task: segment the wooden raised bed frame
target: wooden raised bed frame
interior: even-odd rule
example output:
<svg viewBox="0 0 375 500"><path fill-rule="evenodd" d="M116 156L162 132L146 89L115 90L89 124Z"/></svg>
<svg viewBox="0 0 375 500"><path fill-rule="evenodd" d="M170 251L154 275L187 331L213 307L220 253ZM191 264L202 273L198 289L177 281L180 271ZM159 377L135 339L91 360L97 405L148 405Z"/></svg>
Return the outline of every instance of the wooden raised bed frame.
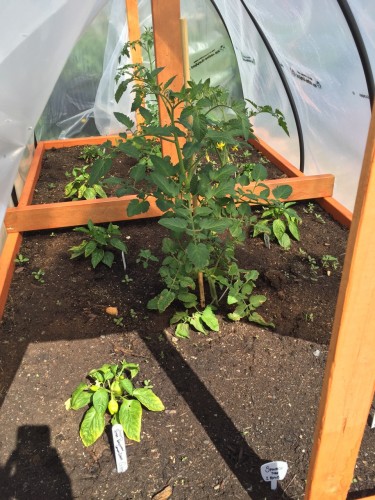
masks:
<svg viewBox="0 0 375 500"><path fill-rule="evenodd" d="M344 267L326 369L306 490L306 500L344 500L347 496L375 387L375 281L372 277L375 258L375 233L372 228L375 217L375 114L373 114ZM18 207L7 211L5 222L8 234L0 260L0 318L4 309L15 265L14 260L22 242L22 231L70 226L85 223L89 217L96 222L107 222L115 220L126 220L125 209L132 197L114 198L100 200L59 203L40 206L30 206L34 190L40 171L43 153L45 149L87 144L99 144L108 139L116 141L117 137L96 137L61 141L42 142L37 147ZM152 8L157 66L165 66L162 78L166 79L176 74L182 76L174 82L181 88L183 70L182 65L180 27L180 6L178 1L152 0ZM290 177L287 181L276 181L276 185L285 182L293 186L293 199L314 199L329 213L342 224L349 226L353 215L332 198L333 177L329 175L307 177L265 144L260 141L252 144ZM138 38L140 33L136 0L126 0L130 39ZM138 217L157 217L161 212L152 204L148 213ZM161 107L160 112L162 124L165 118ZM373 495L366 500L375 499Z"/></svg>

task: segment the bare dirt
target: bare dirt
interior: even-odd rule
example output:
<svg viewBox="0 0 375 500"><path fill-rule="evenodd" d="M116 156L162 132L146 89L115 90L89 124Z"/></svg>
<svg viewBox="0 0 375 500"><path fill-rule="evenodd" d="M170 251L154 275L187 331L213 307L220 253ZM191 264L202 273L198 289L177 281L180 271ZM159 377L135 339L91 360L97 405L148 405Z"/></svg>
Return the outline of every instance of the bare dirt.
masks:
<svg viewBox="0 0 375 500"><path fill-rule="evenodd" d="M190 500L221 499L302 499L304 490L323 375L346 246L347 230L335 222L316 205L301 203L297 209L302 218L301 242L295 242L288 253L274 244L268 250L262 240L249 238L238 251L240 266L259 270L257 291L269 297L260 312L277 327L268 330L245 322L234 323L220 317L220 332L205 336L191 332L191 340L177 340L169 326L172 311L162 315L146 310L146 303L161 287L155 262L146 269L136 263L139 250L148 248L161 258L160 243L166 232L155 220L121 223L121 232L128 247L127 266L128 283L123 281L125 273L119 254L111 270L100 266L94 271L86 260L69 260L68 248L81 242L80 235L68 229L26 234L20 252L31 260L16 269L5 314L0 326L0 403L0 499L148 499L168 486L172 487L172 498ZM166 409L163 413L144 412L142 443L128 442L129 470L117 475L108 433L90 448L83 448L77 431L84 411L65 411L64 402L90 369L123 359L140 363L140 382L150 378ZM79 163L80 148L47 152L34 202L62 201L65 171ZM351 498L374 494L375 465L375 436L367 427L353 480ZM289 466L288 474L274 494L260 477L260 465L269 460L286 460ZM338 269L324 269L321 262L323 255L335 256L338 260ZM117 306L122 321L118 326L104 310L109 306ZM44 269L44 283L38 282L30 272ZM123 158L119 170L129 168Z"/></svg>

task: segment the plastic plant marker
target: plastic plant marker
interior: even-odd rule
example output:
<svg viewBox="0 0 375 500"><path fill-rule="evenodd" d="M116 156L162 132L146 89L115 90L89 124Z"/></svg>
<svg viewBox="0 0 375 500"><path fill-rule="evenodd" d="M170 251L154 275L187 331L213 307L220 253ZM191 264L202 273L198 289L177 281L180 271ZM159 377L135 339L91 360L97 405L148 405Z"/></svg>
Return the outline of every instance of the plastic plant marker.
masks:
<svg viewBox="0 0 375 500"><path fill-rule="evenodd" d="M117 471L119 473L125 472L128 468L128 465L124 432L121 424L116 424L112 426L112 432L113 444L115 455Z"/></svg>
<svg viewBox="0 0 375 500"><path fill-rule="evenodd" d="M271 489L276 491L277 487L277 481L285 478L288 468L288 464L283 461L275 461L266 463L261 466L261 473L263 480L267 482L271 482Z"/></svg>
<svg viewBox="0 0 375 500"><path fill-rule="evenodd" d="M122 259L124 270L125 273L126 271L126 267L127 269L125 255L123 251L121 253Z"/></svg>

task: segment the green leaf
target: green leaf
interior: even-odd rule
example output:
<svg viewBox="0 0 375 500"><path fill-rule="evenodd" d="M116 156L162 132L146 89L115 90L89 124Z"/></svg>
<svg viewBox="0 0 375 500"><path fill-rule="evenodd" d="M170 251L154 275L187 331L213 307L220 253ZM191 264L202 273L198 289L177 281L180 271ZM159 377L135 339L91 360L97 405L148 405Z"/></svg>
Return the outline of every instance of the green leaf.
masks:
<svg viewBox="0 0 375 500"><path fill-rule="evenodd" d="M190 242L186 249L186 253L188 258L193 265L198 269L202 269L208 266L210 254L209 250L205 244L201 243L195 244L192 242Z"/></svg>
<svg viewBox="0 0 375 500"><path fill-rule="evenodd" d="M235 312L231 312L233 313L228 313L227 315L228 319L232 320L233 321L237 321L242 320L240 319L244 316L242 316Z"/></svg>
<svg viewBox="0 0 375 500"><path fill-rule="evenodd" d="M228 305L232 305L238 303L238 296L236 295L232 292L230 292L227 297L227 303Z"/></svg>
<svg viewBox="0 0 375 500"><path fill-rule="evenodd" d="M138 400L125 400L121 405L119 410L118 417L119 421L121 424L127 437L132 440L140 442L141 423L142 417L142 406Z"/></svg>
<svg viewBox="0 0 375 500"><path fill-rule="evenodd" d="M171 176L176 173L176 169L172 164L170 160L170 157L168 156L162 158L158 156L154 155L150 155L150 159L154 167L156 172L163 175L167 177Z"/></svg>
<svg viewBox="0 0 375 500"><path fill-rule="evenodd" d="M83 197L88 200L97 198L96 197L96 190L92 187L88 187L84 190L83 195Z"/></svg>
<svg viewBox="0 0 375 500"><path fill-rule="evenodd" d="M227 219L212 219L206 218L208 219L203 219L199 221L199 225L200 229L205 230L209 230L214 231L218 233L220 233L224 231L231 225L231 221Z"/></svg>
<svg viewBox="0 0 375 500"><path fill-rule="evenodd" d="M127 250L125 243L124 243L118 238L111 238L110 241L111 246L121 251L126 252Z"/></svg>
<svg viewBox="0 0 375 500"><path fill-rule="evenodd" d="M208 216L212 214L212 209L208 207L200 206L199 206L195 208L195 215L198 216L204 217Z"/></svg>
<svg viewBox="0 0 375 500"><path fill-rule="evenodd" d="M211 307L207 306L204 310L201 315L201 321L203 321L211 331L219 331L219 324L218 320Z"/></svg>
<svg viewBox="0 0 375 500"><path fill-rule="evenodd" d="M84 390L88 388L88 385L82 382L77 387L72 394L71 399L71 404L70 402L71 409L76 410L77 410L85 406L90 402L93 393L87 392Z"/></svg>
<svg viewBox="0 0 375 500"><path fill-rule="evenodd" d="M128 363L124 361L122 364L123 369L124 369L130 372L130 374L131 378L134 378L139 372L139 365L135 363Z"/></svg>
<svg viewBox="0 0 375 500"><path fill-rule="evenodd" d="M152 112L146 108L142 106L140 106L139 109L139 111L141 115L144 119L146 124L148 124L152 122L154 118L154 116Z"/></svg>
<svg viewBox="0 0 375 500"><path fill-rule="evenodd" d="M170 325L172 325L180 322L181 321L185 321L188 317L188 313L184 311L182 312L177 310L170 320Z"/></svg>
<svg viewBox="0 0 375 500"><path fill-rule="evenodd" d="M118 112L114 112L113 114L120 123L126 126L128 130L132 129L134 126L135 125L133 121L127 116L122 113Z"/></svg>
<svg viewBox="0 0 375 500"><path fill-rule="evenodd" d="M102 260L104 256L104 252L105 253L103 249L100 249L96 248L92 254L91 257L91 263L93 268L96 268L97 266Z"/></svg>
<svg viewBox="0 0 375 500"><path fill-rule="evenodd" d="M291 186L289 185L282 185L278 186L272 190L272 193L276 200L277 199L285 199L289 197L292 194L293 190Z"/></svg>
<svg viewBox="0 0 375 500"><path fill-rule="evenodd" d="M118 149L129 156L138 159L140 158L141 154L140 150L133 145L130 141L128 141L119 144Z"/></svg>
<svg viewBox="0 0 375 500"><path fill-rule="evenodd" d="M187 227L187 222L185 219L176 217L170 217L166 218L162 218L158 221L160 225L161 225L172 231L180 232L184 231Z"/></svg>
<svg viewBox="0 0 375 500"><path fill-rule="evenodd" d="M138 388L133 391L133 397L137 398L139 402L149 410L154 412L163 411L165 408L161 400L151 389L147 388Z"/></svg>
<svg viewBox="0 0 375 500"><path fill-rule="evenodd" d="M259 164L255 164L251 172L252 179L255 181L262 181L266 179L267 179L267 171L265 167L261 164L257 163Z"/></svg>
<svg viewBox="0 0 375 500"><path fill-rule="evenodd" d="M194 136L198 141L202 141L204 138L207 132L207 119L205 115L200 114L194 111L193 115L193 119L192 128Z"/></svg>
<svg viewBox="0 0 375 500"><path fill-rule="evenodd" d="M263 304L267 299L264 295L252 295L250 298L250 305L255 308L256 308Z"/></svg>
<svg viewBox="0 0 375 500"><path fill-rule="evenodd" d="M297 224L293 221L289 221L288 226L288 228L293 237L298 241L300 240L299 230Z"/></svg>
<svg viewBox="0 0 375 500"><path fill-rule="evenodd" d="M109 395L107 391L103 388L99 388L94 394L92 400L93 406L98 414L104 416L104 415L106 411L109 399Z"/></svg>
<svg viewBox="0 0 375 500"><path fill-rule="evenodd" d="M165 289L159 294L158 298L157 305L159 312L164 312L175 299L175 294L171 291L167 289Z"/></svg>
<svg viewBox="0 0 375 500"><path fill-rule="evenodd" d="M127 216L132 217L139 214L147 212L150 206L149 202L144 200L140 202L138 199L133 199L129 204L127 208Z"/></svg>
<svg viewBox="0 0 375 500"><path fill-rule="evenodd" d="M188 320L191 326L192 326L198 331L206 335L207 333L206 328L205 330L204 326L201 321L201 313L197 312L195 312Z"/></svg>
<svg viewBox="0 0 375 500"><path fill-rule="evenodd" d="M168 200L159 198L156 202L156 206L162 211L165 212L172 208L174 205L173 201Z"/></svg>
<svg viewBox="0 0 375 500"><path fill-rule="evenodd" d="M188 292L183 292L178 294L177 299L185 303L189 303L189 304L197 301L197 299L196 295Z"/></svg>
<svg viewBox="0 0 375 500"><path fill-rule="evenodd" d="M248 316L249 321L256 323L262 326L264 326L275 327L274 323L270 322L267 322L259 313L255 312L253 312Z"/></svg>
<svg viewBox="0 0 375 500"><path fill-rule="evenodd" d="M105 251L102 260L100 261L108 267L111 268L114 260L114 256L113 252L109 251Z"/></svg>
<svg viewBox="0 0 375 500"><path fill-rule="evenodd" d="M134 390L134 387L130 379L125 378L121 380L120 381L120 387L124 390L130 395L132 395Z"/></svg>
<svg viewBox="0 0 375 500"><path fill-rule="evenodd" d="M98 184L96 184L92 187L100 198L107 198L107 195L103 188Z"/></svg>
<svg viewBox="0 0 375 500"><path fill-rule="evenodd" d="M105 422L104 415L98 413L94 407L91 407L85 414L80 427L80 436L82 441L85 446L90 446L103 434L105 426Z"/></svg>
<svg viewBox="0 0 375 500"><path fill-rule="evenodd" d="M86 258L87 257L90 256L96 248L97 247L97 243L93 240L89 242L85 246L84 254Z"/></svg>
<svg viewBox="0 0 375 500"><path fill-rule="evenodd" d="M286 227L284 223L281 219L275 219L272 224L272 226L273 232L277 239L280 241L286 230Z"/></svg>
<svg viewBox="0 0 375 500"><path fill-rule="evenodd" d="M234 188L235 184L235 181L236 180L232 179L228 181L220 184L214 189L213 190L213 194L216 198L220 198L225 197L229 195L234 196L235 194Z"/></svg>
<svg viewBox="0 0 375 500"><path fill-rule="evenodd" d="M112 165L112 159L110 158L99 158L94 161L92 165L92 168L88 182L90 186L97 184L101 178L107 174L110 169Z"/></svg>
<svg viewBox="0 0 375 500"><path fill-rule="evenodd" d="M278 239L280 246L286 250L289 250L291 246L291 241L289 235L286 233L284 233L281 238L282 239Z"/></svg>
<svg viewBox="0 0 375 500"><path fill-rule="evenodd" d="M146 166L142 164L137 164L131 168L130 175L131 178L136 182L138 182L144 179L145 178L146 170Z"/></svg>
<svg viewBox="0 0 375 500"><path fill-rule="evenodd" d="M182 149L183 155L185 159L188 159L192 157L199 151L201 147L201 143L197 142L193 142L189 141L190 142L186 142Z"/></svg>
<svg viewBox="0 0 375 500"><path fill-rule="evenodd" d="M162 192L171 197L175 197L178 195L179 191L179 187L176 183L169 180L162 174L154 171L149 176L151 181L156 184L156 185Z"/></svg>
<svg viewBox="0 0 375 500"><path fill-rule="evenodd" d="M186 323L179 323L176 328L175 332L175 336L181 338L190 338L189 333L189 325Z"/></svg>

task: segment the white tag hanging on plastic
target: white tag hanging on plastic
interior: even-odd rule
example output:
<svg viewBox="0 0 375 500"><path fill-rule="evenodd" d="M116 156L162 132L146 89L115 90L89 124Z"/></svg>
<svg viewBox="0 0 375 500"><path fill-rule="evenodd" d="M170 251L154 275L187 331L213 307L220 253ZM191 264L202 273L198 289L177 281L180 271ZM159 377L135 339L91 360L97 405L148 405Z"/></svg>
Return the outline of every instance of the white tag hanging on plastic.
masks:
<svg viewBox="0 0 375 500"><path fill-rule="evenodd" d="M267 482L271 482L271 489L276 491L277 487L277 481L285 478L288 468L288 464L283 461L272 461L274 462L269 462L261 466L261 473L263 480Z"/></svg>
<svg viewBox="0 0 375 500"><path fill-rule="evenodd" d="M112 432L113 444L116 462L117 472L120 473L125 472L128 468L125 439L123 429L120 424L116 424L112 426Z"/></svg>

